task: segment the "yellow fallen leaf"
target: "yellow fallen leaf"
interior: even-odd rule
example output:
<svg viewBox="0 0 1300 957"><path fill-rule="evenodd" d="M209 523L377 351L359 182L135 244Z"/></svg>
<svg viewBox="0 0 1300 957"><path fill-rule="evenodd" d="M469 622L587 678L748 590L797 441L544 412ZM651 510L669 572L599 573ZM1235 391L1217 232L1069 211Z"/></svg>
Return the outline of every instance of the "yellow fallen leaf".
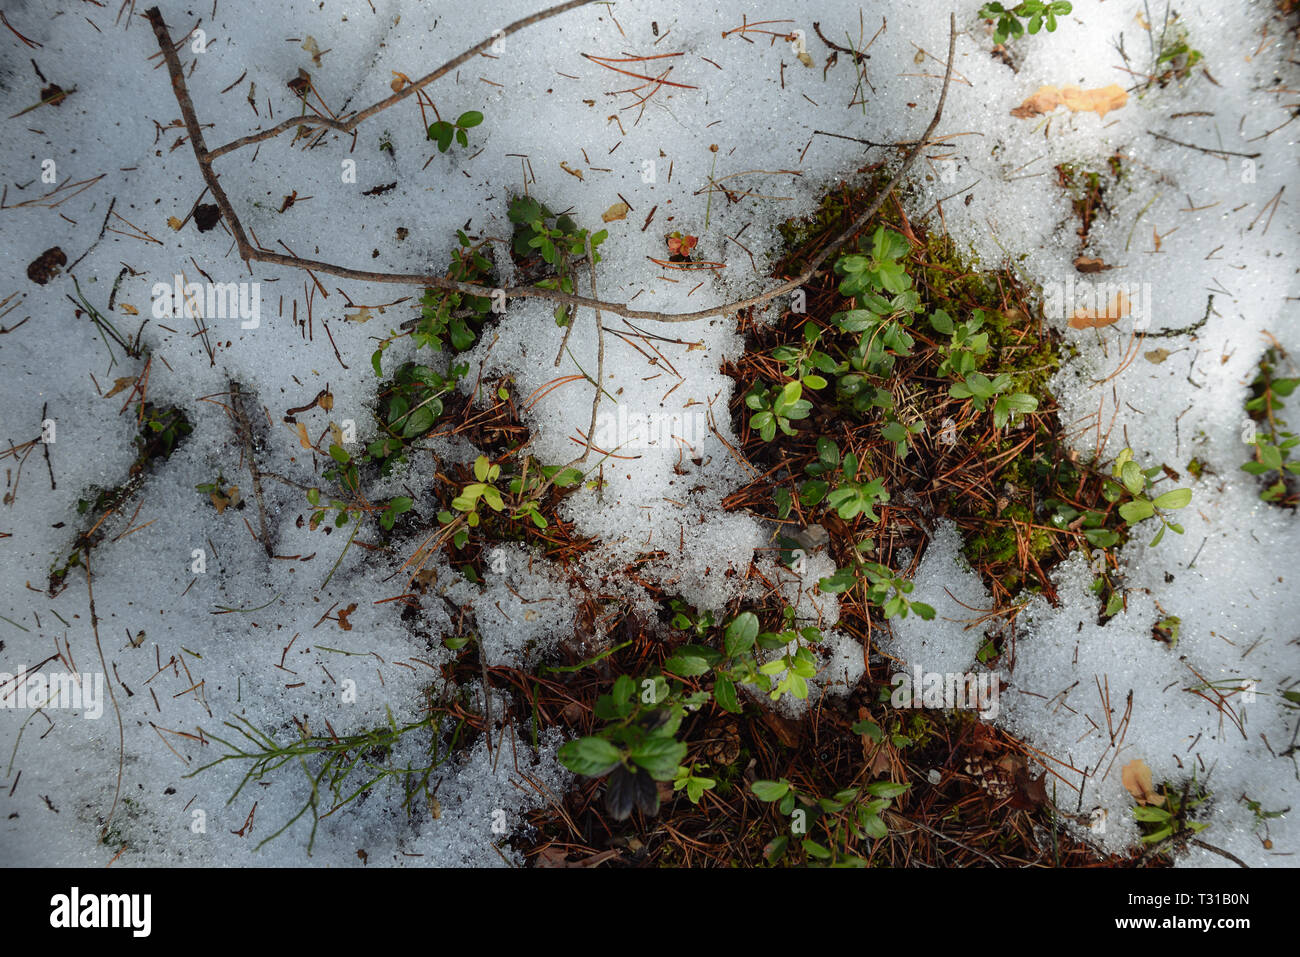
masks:
<svg viewBox="0 0 1300 957"><path fill-rule="evenodd" d="M1171 353L1163 348L1157 348L1144 353L1145 359L1153 364L1159 364L1165 361Z"/></svg>
<svg viewBox="0 0 1300 957"><path fill-rule="evenodd" d="M312 447L308 437L307 431L305 425L300 422L295 424L297 433L302 449L311 449Z"/></svg>
<svg viewBox="0 0 1300 957"><path fill-rule="evenodd" d="M303 43L301 48L310 54L316 66L321 67L321 52L316 41L313 36L308 35Z"/></svg>
<svg viewBox="0 0 1300 957"><path fill-rule="evenodd" d="M393 73L394 79L391 81L390 86L394 92L399 92L411 82L409 77L403 73L396 71L389 71Z"/></svg>
<svg viewBox="0 0 1300 957"><path fill-rule="evenodd" d="M1053 85L1042 86L1019 106L1011 111L1011 115L1020 118L1029 118L1046 113L1063 105L1073 112L1094 112L1102 118L1109 112L1123 107L1127 103L1128 93L1116 83L1104 87L1088 90L1073 86L1059 88Z"/></svg>
<svg viewBox="0 0 1300 957"><path fill-rule="evenodd" d="M566 162L562 161L561 160L560 165L562 169L571 175L576 177L581 181L585 181L583 174L581 170L569 167Z"/></svg>
<svg viewBox="0 0 1300 957"><path fill-rule="evenodd" d="M1135 759L1122 767L1122 784L1134 797L1139 805L1164 805L1165 798L1156 791L1153 785L1151 770L1142 759Z"/></svg>
<svg viewBox="0 0 1300 957"><path fill-rule="evenodd" d="M175 231L179 231L183 227L183 222L178 218L173 216L168 218L167 223L170 228Z"/></svg>
<svg viewBox="0 0 1300 957"><path fill-rule="evenodd" d="M105 398L111 397L119 393L128 387L134 385L136 381L136 377L130 376L116 378L112 388L105 394Z"/></svg>
<svg viewBox="0 0 1300 957"><path fill-rule="evenodd" d="M610 206L602 215L603 222L609 222L625 219L631 208L625 203L621 201Z"/></svg>
<svg viewBox="0 0 1300 957"><path fill-rule="evenodd" d="M331 392L326 391L321 394L318 400L319 405L324 411L328 412L332 410L334 403L334 398Z"/></svg>
<svg viewBox="0 0 1300 957"><path fill-rule="evenodd" d="M351 322L364 323L372 318L371 308L367 306L359 306L356 313L350 314L345 312L344 319Z"/></svg>
<svg viewBox="0 0 1300 957"><path fill-rule="evenodd" d="M119 304L119 309L126 314L134 316L139 314L138 309L132 305L125 303Z"/></svg>
<svg viewBox="0 0 1300 957"><path fill-rule="evenodd" d="M1069 320L1069 327L1077 329L1095 328L1111 325L1129 314L1131 306L1127 296L1121 291L1117 291L1111 299L1105 310L1100 313L1088 308L1081 308L1076 310Z"/></svg>

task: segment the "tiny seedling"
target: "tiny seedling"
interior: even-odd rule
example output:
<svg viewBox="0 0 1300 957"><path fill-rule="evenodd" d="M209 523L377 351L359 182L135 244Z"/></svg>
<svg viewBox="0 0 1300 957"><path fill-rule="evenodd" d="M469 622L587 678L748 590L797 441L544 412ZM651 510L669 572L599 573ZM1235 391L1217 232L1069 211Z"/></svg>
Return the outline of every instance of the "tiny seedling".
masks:
<svg viewBox="0 0 1300 957"><path fill-rule="evenodd" d="M846 593L859 584L863 584L865 596L869 602L880 607L886 618L905 617L910 613L914 613L924 620L932 620L936 613L934 608L926 603L911 600L907 597L914 589L914 583L896 574L886 566L877 562L863 562L855 559L854 565L840 568L830 576L820 579L818 588L825 593Z"/></svg>
<svg viewBox="0 0 1300 957"><path fill-rule="evenodd" d="M688 766L680 766L673 781L673 791L685 790L688 797L693 804L699 804L702 796L705 791L713 789L717 783L716 779L695 774L699 770L700 765L693 763Z"/></svg>
<svg viewBox="0 0 1300 957"><path fill-rule="evenodd" d="M1132 448L1126 448L1117 456L1111 474L1120 481L1108 481L1103 488L1103 494L1111 503L1126 499L1117 509L1121 517L1130 527L1155 516L1161 524L1161 528L1149 544L1153 547L1161 541L1167 529L1183 535L1184 530L1182 526L1165 518L1161 511L1185 508L1191 502L1192 492L1186 488L1173 489L1152 498L1148 495L1153 479L1162 473L1162 468L1158 466L1143 470L1133 459Z"/></svg>
<svg viewBox="0 0 1300 957"><path fill-rule="evenodd" d="M483 122L483 113L476 111L468 111L463 113L453 122L440 120L430 125L427 131L427 139L436 142L439 152L444 153L450 148L453 138L461 147L468 148L468 140L467 131Z"/></svg>

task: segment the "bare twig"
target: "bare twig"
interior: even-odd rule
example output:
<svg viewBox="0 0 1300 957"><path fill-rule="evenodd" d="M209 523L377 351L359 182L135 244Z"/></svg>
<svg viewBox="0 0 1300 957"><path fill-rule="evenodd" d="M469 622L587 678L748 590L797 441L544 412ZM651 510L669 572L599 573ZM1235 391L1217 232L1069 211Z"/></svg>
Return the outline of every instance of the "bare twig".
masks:
<svg viewBox="0 0 1300 957"><path fill-rule="evenodd" d="M428 274L403 274L370 272L274 252L251 245L212 167L214 157L268 137L308 119L320 125L350 130L362 120L400 101L405 95L446 73L447 65L403 91L356 114L345 123L300 117L211 152L206 148L181 67L160 12L156 6L146 12L160 45L200 170L234 236L240 256L246 263L251 260L330 274L359 281L419 285L484 297L493 295L492 289ZM721 315L728 315L759 306L799 288L814 276L822 264L869 221L914 163L941 119L952 75L956 38L955 15L950 14L949 52L940 97L929 126L904 159L896 173L866 211L815 256L800 275L756 296L686 313L673 314L633 309L624 304L607 302L534 286L520 286L503 290L507 297L540 299L600 310L627 318L666 322L683 322ZM508 33L583 4L575 0L514 23L503 32ZM486 46L488 40L449 63L454 66Z"/></svg>
<svg viewBox="0 0 1300 957"><path fill-rule="evenodd" d="M584 451L574 464L585 461L590 454L595 433L598 409L603 391L603 375L605 355L604 335L600 306L594 308L597 337L597 366L594 397L592 405L590 422ZM590 271L591 290L593 299L597 297L596 271L589 234L585 239L585 249Z"/></svg>
<svg viewBox="0 0 1300 957"><path fill-rule="evenodd" d="M302 126L312 125L325 127L349 134L364 120L400 102L465 63L503 38L537 23L593 2L595 0L569 0L561 4L515 22L495 33L490 37L390 96L341 120L312 115L291 117L268 129L240 138L215 149L208 156L213 159L246 146L274 137L287 130ZM158 8L154 7L145 12L157 35L160 25L165 30Z"/></svg>

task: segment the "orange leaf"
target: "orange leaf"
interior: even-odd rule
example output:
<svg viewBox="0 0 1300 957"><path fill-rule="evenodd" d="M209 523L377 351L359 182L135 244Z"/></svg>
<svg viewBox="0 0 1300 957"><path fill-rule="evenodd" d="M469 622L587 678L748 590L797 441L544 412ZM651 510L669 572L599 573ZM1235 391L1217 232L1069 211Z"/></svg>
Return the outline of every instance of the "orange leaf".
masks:
<svg viewBox="0 0 1300 957"><path fill-rule="evenodd" d="M1069 327L1077 329L1095 328L1111 325L1129 314L1131 305L1127 297L1122 291L1117 291L1111 299L1105 310L1099 313L1091 309L1085 308L1077 309L1069 320Z"/></svg>
<svg viewBox="0 0 1300 957"><path fill-rule="evenodd" d="M1042 86L1019 106L1011 111L1011 115L1020 118L1029 118L1044 114L1062 105L1073 112L1096 112L1101 119L1109 112L1123 107L1127 103L1128 93L1116 83L1101 88L1084 90L1076 86L1057 87L1053 85Z"/></svg>
<svg viewBox="0 0 1300 957"><path fill-rule="evenodd" d="M1126 764L1122 769L1122 784L1134 797L1139 805L1163 805L1165 798L1157 793L1153 785L1151 770L1142 759L1136 759Z"/></svg>

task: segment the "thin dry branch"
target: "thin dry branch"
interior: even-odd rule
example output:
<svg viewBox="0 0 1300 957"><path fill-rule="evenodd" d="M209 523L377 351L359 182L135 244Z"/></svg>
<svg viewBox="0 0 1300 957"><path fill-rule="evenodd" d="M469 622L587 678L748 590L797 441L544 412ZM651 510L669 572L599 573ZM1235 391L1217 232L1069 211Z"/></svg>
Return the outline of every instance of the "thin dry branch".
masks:
<svg viewBox="0 0 1300 957"><path fill-rule="evenodd" d="M242 138L212 153L206 148L180 63L158 7L146 11L164 57L189 136L201 172L233 234L241 259L320 272L358 281L414 285L444 289L482 297L492 296L495 290L430 274L372 272L276 253L251 244L211 166L215 157L269 137L306 121L350 132L360 121L396 103L490 44L487 40L401 92L363 110L344 122L317 117L298 117L263 132ZM813 258L800 275L756 296L682 314L633 309L628 306L530 285L503 289L507 298L535 298L607 312L627 318L664 322L683 322L740 312L766 303L801 287L815 275L820 266L871 219L915 162L940 122L952 75L956 37L955 14L950 14L950 33L947 63L939 100L930 123L885 188L861 215ZM573 0L510 25L503 33L509 33L581 5L589 0Z"/></svg>
<svg viewBox="0 0 1300 957"><path fill-rule="evenodd" d="M341 120L320 116L297 116L288 118L275 126L240 138L215 149L208 156L213 159L246 146L271 138L296 127L312 125L325 127L349 134L364 120L400 102L463 64L503 38L537 23L595 1L591 0L567 0L569 1L515 22L392 95ZM145 12L157 35L162 21L158 8L154 7Z"/></svg>

